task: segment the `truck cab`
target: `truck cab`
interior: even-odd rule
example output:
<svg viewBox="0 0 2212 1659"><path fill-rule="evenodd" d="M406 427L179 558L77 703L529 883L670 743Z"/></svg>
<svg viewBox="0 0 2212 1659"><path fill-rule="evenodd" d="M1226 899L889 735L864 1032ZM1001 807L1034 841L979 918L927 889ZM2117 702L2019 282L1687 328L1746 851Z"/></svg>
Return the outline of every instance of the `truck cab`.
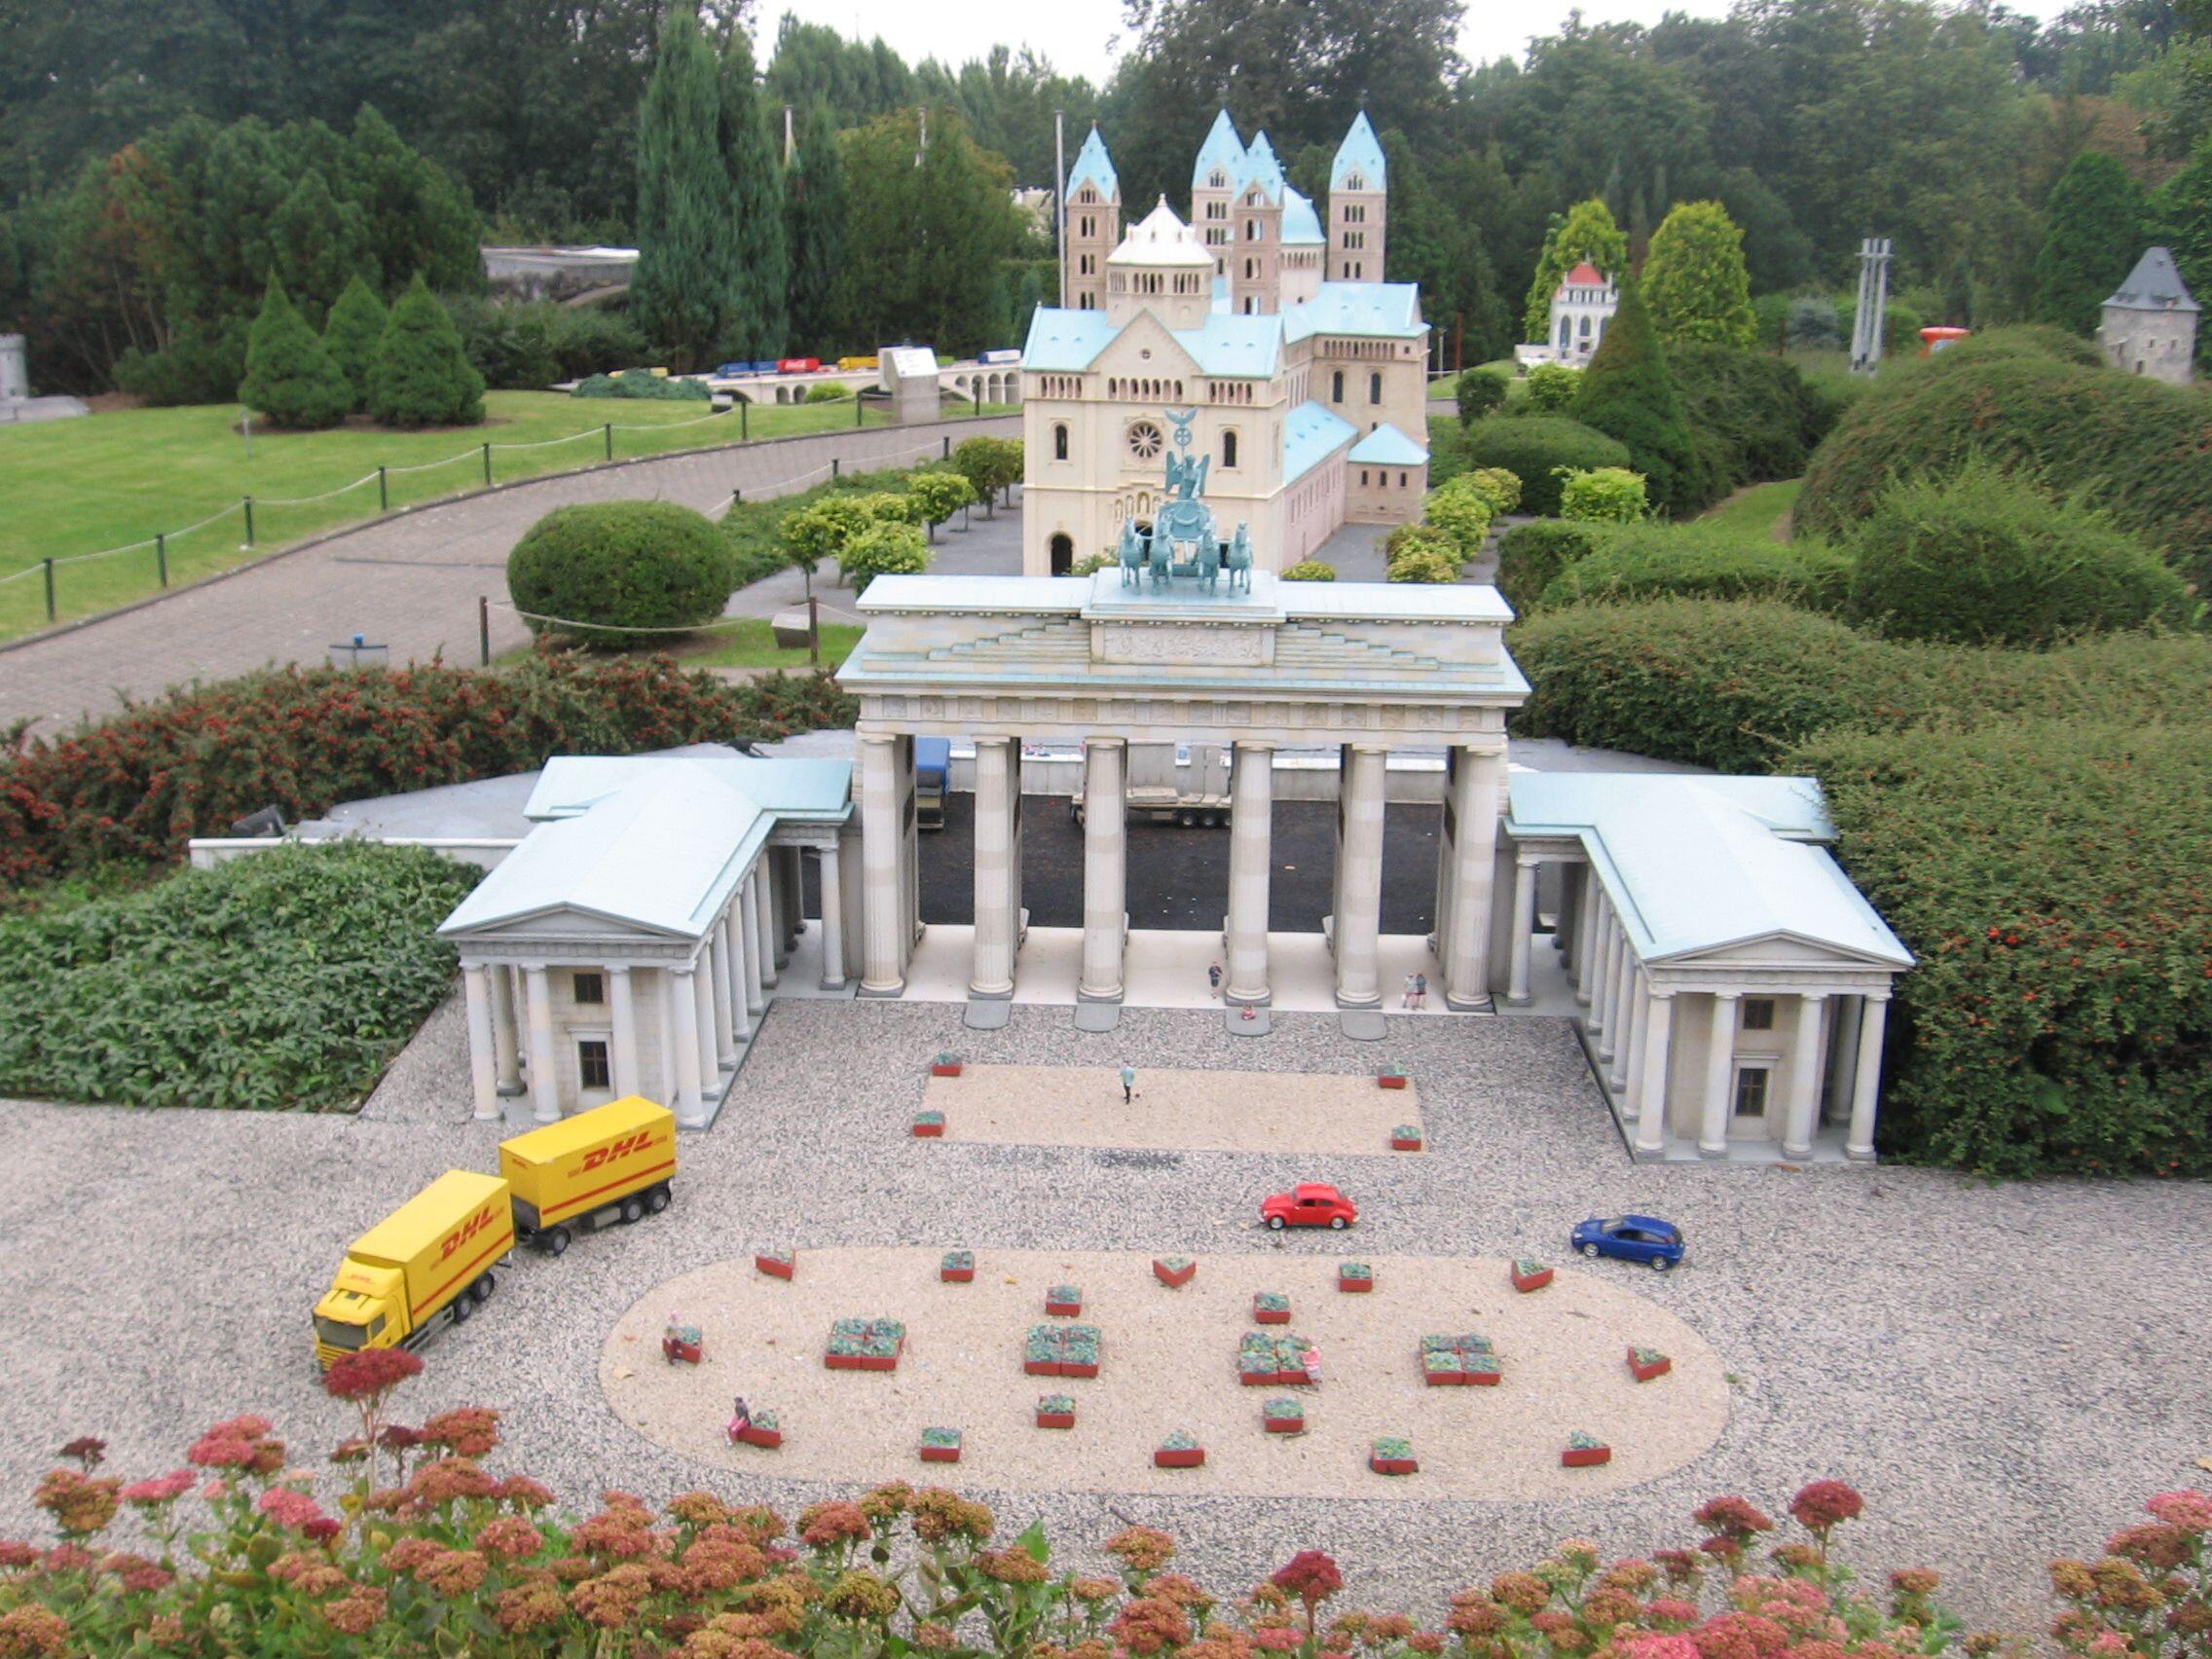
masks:
<svg viewBox="0 0 2212 1659"><path fill-rule="evenodd" d="M511 1251L515 1238L510 1186L503 1178L451 1169L360 1237L350 1247L313 1313L316 1357L325 1370L343 1354L366 1348L420 1346L436 1328L442 1311L450 1324L464 1321L495 1288L493 1266Z"/></svg>

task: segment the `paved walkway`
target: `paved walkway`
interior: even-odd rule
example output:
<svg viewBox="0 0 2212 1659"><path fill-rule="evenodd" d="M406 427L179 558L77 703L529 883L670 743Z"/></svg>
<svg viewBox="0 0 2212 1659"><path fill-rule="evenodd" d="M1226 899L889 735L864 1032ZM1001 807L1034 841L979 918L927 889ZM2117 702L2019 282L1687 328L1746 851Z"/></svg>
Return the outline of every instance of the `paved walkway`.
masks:
<svg viewBox="0 0 2212 1659"><path fill-rule="evenodd" d="M883 427L692 452L531 482L392 516L50 638L0 652L0 727L26 719L42 733L113 711L120 698L143 699L189 681L229 678L271 663L322 664L329 645L357 635L390 647L390 661L478 660L478 596L503 597L506 553L532 522L557 505L645 497L719 512L736 488L750 497L788 494L825 474L832 459L854 467L893 466L941 453L944 442L976 435L1018 436L1021 419L1014 416L919 427ZM528 631L509 611L494 606L491 644L495 653L525 644Z"/></svg>

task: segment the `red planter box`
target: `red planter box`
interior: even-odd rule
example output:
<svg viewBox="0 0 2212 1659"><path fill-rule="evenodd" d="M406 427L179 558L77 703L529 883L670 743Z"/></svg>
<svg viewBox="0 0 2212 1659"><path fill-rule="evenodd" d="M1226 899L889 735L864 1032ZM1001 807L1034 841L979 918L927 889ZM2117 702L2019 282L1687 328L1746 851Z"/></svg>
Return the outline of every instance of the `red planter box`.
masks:
<svg viewBox="0 0 2212 1659"><path fill-rule="evenodd" d="M1290 1323L1291 1310L1287 1308L1277 1309L1261 1308L1255 1303L1252 1313L1255 1322L1264 1325L1277 1325Z"/></svg>
<svg viewBox="0 0 2212 1659"><path fill-rule="evenodd" d="M1627 1363L1636 1382L1644 1382L1666 1374L1671 1370L1671 1357L1663 1355L1646 1365L1638 1363L1634 1355L1634 1350L1630 1351Z"/></svg>
<svg viewBox="0 0 2212 1659"><path fill-rule="evenodd" d="M701 1345L683 1342L674 1338L663 1337L662 1342L662 1350L667 1361L672 1364L680 1360L695 1366L701 1362L702 1355Z"/></svg>
<svg viewBox="0 0 2212 1659"><path fill-rule="evenodd" d="M825 1364L828 1369L878 1372L890 1372L895 1370L903 1347L903 1339L898 1353L891 1355L872 1355L825 1353Z"/></svg>
<svg viewBox="0 0 2212 1659"><path fill-rule="evenodd" d="M1195 1274L1198 1265L1195 1261L1187 1263L1180 1271L1168 1268L1163 1260L1154 1259L1153 1271L1157 1278L1169 1288L1179 1288L1190 1281Z"/></svg>
<svg viewBox="0 0 2212 1659"><path fill-rule="evenodd" d="M1386 1458L1371 1455L1369 1464L1372 1471L1382 1475L1397 1476L1413 1474L1418 1471L1418 1460L1414 1458Z"/></svg>
<svg viewBox="0 0 2212 1659"><path fill-rule="evenodd" d="M1390 1146L1393 1151L1408 1152L1417 1152L1422 1150L1423 1144L1422 1140L1417 1137L1393 1137L1390 1142Z"/></svg>
<svg viewBox="0 0 2212 1659"><path fill-rule="evenodd" d="M1072 1429L1076 1422L1075 1413L1055 1413L1036 1412L1035 1417L1036 1427L1048 1429Z"/></svg>
<svg viewBox="0 0 2212 1659"><path fill-rule="evenodd" d="M1501 1371L1464 1372L1460 1374L1460 1382L1466 1385L1489 1386L1497 1385L1501 1381Z"/></svg>
<svg viewBox="0 0 2212 1659"><path fill-rule="evenodd" d="M1536 1273L1525 1276L1516 1270L1508 1270L1512 1283L1517 1292L1528 1293L1540 1289L1553 1282L1554 1269L1547 1267Z"/></svg>
<svg viewBox="0 0 2212 1659"><path fill-rule="evenodd" d="M795 1262L777 1261L765 1256L756 1255L755 1260L756 1270L766 1275L789 1281L793 1279L795 1268Z"/></svg>
<svg viewBox="0 0 2212 1659"><path fill-rule="evenodd" d="M1454 1386L1463 1384L1467 1380L1466 1374L1461 1372L1447 1372L1425 1371L1424 1382L1427 1386Z"/></svg>
<svg viewBox="0 0 2212 1659"><path fill-rule="evenodd" d="M781 1447L783 1436L780 1429L767 1429L750 1425L740 1431L736 1437L739 1443L763 1449L773 1450Z"/></svg>
<svg viewBox="0 0 2212 1659"><path fill-rule="evenodd" d="M1378 1076L1377 1080L1381 1088L1387 1089L1403 1089L1407 1085L1408 1081L1405 1077Z"/></svg>
<svg viewBox="0 0 2212 1659"><path fill-rule="evenodd" d="M1043 1377L1055 1377L1062 1374L1062 1367L1057 1361L1025 1359L1023 1365L1024 1374L1028 1376Z"/></svg>
<svg viewBox="0 0 2212 1659"><path fill-rule="evenodd" d="M1564 1450L1562 1454L1562 1465L1567 1467L1581 1467L1596 1466L1610 1462L1611 1449L1607 1447Z"/></svg>
<svg viewBox="0 0 2212 1659"><path fill-rule="evenodd" d="M973 1281L975 1276L975 1268L964 1269L940 1268L940 1281L950 1283L968 1283Z"/></svg>
<svg viewBox="0 0 2212 1659"><path fill-rule="evenodd" d="M1305 1421L1303 1418L1289 1419L1264 1419L1264 1430L1269 1433L1296 1433L1303 1432L1305 1428Z"/></svg>
<svg viewBox="0 0 2212 1659"><path fill-rule="evenodd" d="M960 1076L963 1068L961 1063L940 1064L933 1062L930 1068L930 1075L934 1077L943 1077L948 1078Z"/></svg>
<svg viewBox="0 0 2212 1659"><path fill-rule="evenodd" d="M917 1123L911 1124L911 1134L917 1138L942 1138L944 1126L941 1123Z"/></svg>
<svg viewBox="0 0 2212 1659"><path fill-rule="evenodd" d="M1155 1467L1163 1468L1194 1468L1203 1465L1205 1456L1203 1448L1185 1450L1170 1450L1162 1448L1155 1450L1154 1456Z"/></svg>
<svg viewBox="0 0 2212 1659"><path fill-rule="evenodd" d="M960 1447L924 1446L919 1449L921 1461L936 1463L957 1463L960 1458Z"/></svg>
<svg viewBox="0 0 2212 1659"><path fill-rule="evenodd" d="M1099 1362L1061 1361L1057 1367L1057 1374L1064 1378L1079 1379L1095 1379L1099 1374Z"/></svg>
<svg viewBox="0 0 2212 1659"><path fill-rule="evenodd" d="M1350 1279L1340 1276L1337 1282L1341 1293L1366 1293L1372 1291L1375 1282L1372 1278L1362 1279Z"/></svg>
<svg viewBox="0 0 2212 1659"><path fill-rule="evenodd" d="M1080 1315L1082 1306L1080 1302L1055 1302L1048 1300L1045 1306L1047 1315L1074 1317Z"/></svg>

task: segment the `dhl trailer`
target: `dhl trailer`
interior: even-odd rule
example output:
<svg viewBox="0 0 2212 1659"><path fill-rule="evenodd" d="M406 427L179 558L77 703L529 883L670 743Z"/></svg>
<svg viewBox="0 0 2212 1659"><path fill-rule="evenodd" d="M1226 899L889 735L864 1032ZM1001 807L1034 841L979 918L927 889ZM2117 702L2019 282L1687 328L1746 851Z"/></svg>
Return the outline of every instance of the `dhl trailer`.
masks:
<svg viewBox="0 0 2212 1659"><path fill-rule="evenodd" d="M555 1257L566 1250L575 1231L633 1221L668 1207L676 1165L674 1114L651 1101L632 1096L512 1138L500 1145L500 1175L451 1169L352 1243L313 1315L316 1358L325 1370L344 1353L367 1347L419 1346L439 1329L465 1321L496 1288L494 1269L521 1239Z"/></svg>

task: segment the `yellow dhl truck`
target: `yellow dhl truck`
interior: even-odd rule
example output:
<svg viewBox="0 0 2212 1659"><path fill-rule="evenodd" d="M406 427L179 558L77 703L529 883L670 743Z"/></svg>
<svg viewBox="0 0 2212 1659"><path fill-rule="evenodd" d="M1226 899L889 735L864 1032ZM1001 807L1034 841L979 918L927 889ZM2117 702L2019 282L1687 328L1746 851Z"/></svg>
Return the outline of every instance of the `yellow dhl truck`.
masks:
<svg viewBox="0 0 2212 1659"><path fill-rule="evenodd" d="M497 1286L493 1269L522 1239L556 1257L567 1248L575 1230L632 1221L666 1208L676 1165L673 1113L634 1095L513 1138L500 1145L500 1176L450 1169L353 1243L313 1315L316 1357L325 1370L342 1354L365 1347L419 1346L439 1329L465 1321Z"/></svg>

